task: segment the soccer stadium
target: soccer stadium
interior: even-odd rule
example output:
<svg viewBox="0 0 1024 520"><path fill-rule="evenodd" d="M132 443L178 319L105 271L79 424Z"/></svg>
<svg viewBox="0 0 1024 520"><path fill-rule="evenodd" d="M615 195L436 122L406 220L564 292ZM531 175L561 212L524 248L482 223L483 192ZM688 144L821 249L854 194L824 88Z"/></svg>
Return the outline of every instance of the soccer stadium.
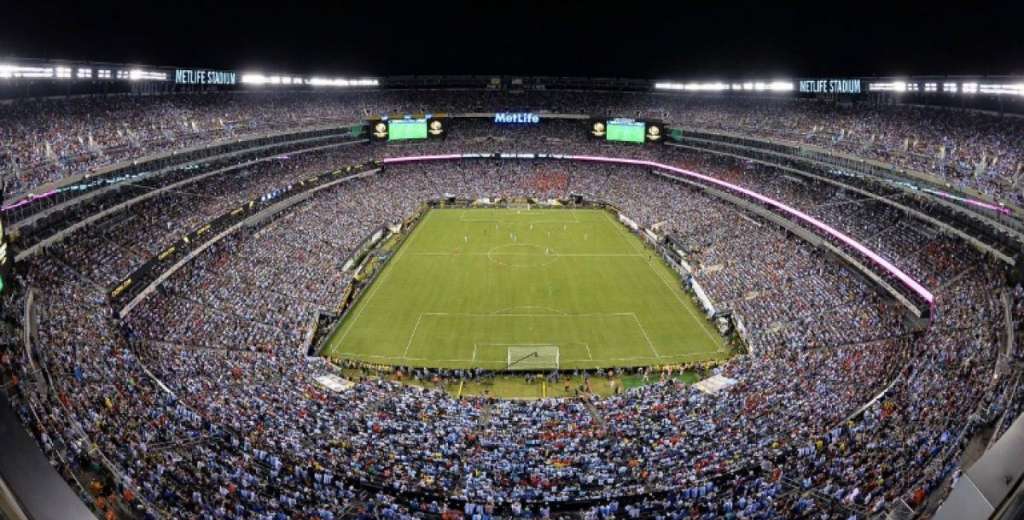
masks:
<svg viewBox="0 0 1024 520"><path fill-rule="evenodd" d="M0 519L641 519L1024 519L1024 78L967 62L977 73L893 74L880 61L875 74L846 73L755 76L700 63L731 61L706 41L707 60L686 62L693 69L634 68L643 58L612 60L623 75L519 73L484 73L448 53L419 54L406 75L386 63L381 45L415 42L354 19L323 17L362 43L369 74L335 46L303 57L277 39L295 68L251 60L242 32L209 55L168 53L162 27L179 18L152 13L150 40L110 35L111 49L135 44L153 62L116 61L95 42L73 41L96 59L56 56L0 55L0 383ZM455 16L445 35L478 22ZM596 67L588 54L572 47L581 68ZM459 73L427 74L434 60Z"/></svg>

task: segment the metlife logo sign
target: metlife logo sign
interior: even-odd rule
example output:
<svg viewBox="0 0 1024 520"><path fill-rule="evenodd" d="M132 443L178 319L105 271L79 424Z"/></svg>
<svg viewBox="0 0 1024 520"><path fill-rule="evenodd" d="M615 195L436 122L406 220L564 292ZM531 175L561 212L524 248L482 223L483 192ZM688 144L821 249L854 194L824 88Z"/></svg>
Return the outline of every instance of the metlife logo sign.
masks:
<svg viewBox="0 0 1024 520"><path fill-rule="evenodd" d="M803 80L799 82L799 91L803 93L821 93L844 94L857 94L861 93L861 81L858 79L850 79L846 80L840 79L830 79L826 80Z"/></svg>
<svg viewBox="0 0 1024 520"><path fill-rule="evenodd" d="M535 124L539 123L541 119L539 115L532 113L495 113L494 122L500 124Z"/></svg>
<svg viewBox="0 0 1024 520"><path fill-rule="evenodd" d="M236 85L236 74L233 72L226 72L196 69L177 69L175 72L175 83L179 84L198 85Z"/></svg>

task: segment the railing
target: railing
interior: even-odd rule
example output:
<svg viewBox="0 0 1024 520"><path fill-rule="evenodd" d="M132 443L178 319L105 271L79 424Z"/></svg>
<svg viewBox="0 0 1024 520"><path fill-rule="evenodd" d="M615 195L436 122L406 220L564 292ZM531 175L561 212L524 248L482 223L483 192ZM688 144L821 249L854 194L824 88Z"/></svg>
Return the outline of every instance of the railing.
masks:
<svg viewBox="0 0 1024 520"><path fill-rule="evenodd" d="M164 171L181 167L187 164L222 155L243 153L248 150L268 147L305 139L325 138L335 136L359 138L365 135L365 124L349 125L327 125L297 128L281 132L248 135L246 139L230 139L179 150L164 151L126 161L89 173L64 177L57 181L34 187L30 193L18 194L5 200L3 211L8 212L9 218L15 224L44 209L57 203L79 198L88 193L117 182L121 179L156 171Z"/></svg>
<svg viewBox="0 0 1024 520"><path fill-rule="evenodd" d="M784 172L788 172L838 187L861 195L904 212L924 222L956 236L984 252L995 256L1005 263L1012 265L1016 262L1013 257L1004 252L1005 245L1002 249L990 239L983 240L973 235L969 227L951 225L927 213L893 200L894 196L887 196L869 191L853 185L850 178L833 179L822 173L813 171L816 167L797 168L781 164L787 161L800 161L814 164L814 161L805 160L784 154L746 147L723 145L736 153L718 149L719 143L697 139L689 139L687 144L670 143L667 145L702 153L708 153L756 163ZM761 154L783 158L780 162L758 158Z"/></svg>
<svg viewBox="0 0 1024 520"><path fill-rule="evenodd" d="M1005 201L998 201L994 197L969 187L953 185L949 180L931 174L903 168L839 151L820 148L814 145L784 139L755 137L751 134L738 134L722 130L698 128L675 127L669 129L669 135L673 140L682 141L693 139L701 139L736 146L746 147L817 162L841 169L850 169L883 178L921 183L943 191L952 190L972 199L975 210L983 209L1014 218L1000 218L1000 222L1011 225L1019 231L1024 232L1024 209Z"/></svg>
<svg viewBox="0 0 1024 520"><path fill-rule="evenodd" d="M35 367L35 356L40 355L39 371L32 370L33 375L42 376L42 380L22 382L28 390L20 393L25 397L36 423L45 429L45 424L37 410L44 408L43 404L37 401L35 394L39 389L31 389L30 385L34 384L43 387L48 395L59 404L59 411L51 410L51 413L60 414L71 428L71 432L86 444L93 447L88 451L120 485L131 489L143 506L152 511L158 511L131 486L127 485L128 480L124 479L124 472L115 464L95 445L76 419L76 416L62 399L48 367L49 353L44 351L36 352L31 346L28 334L24 346L27 366ZM70 476L81 497L87 497L91 495L79 479L72 466L61 451L61 446L56 446L51 454L58 459L62 467L67 469L64 476ZM34 321L34 298L28 297L26 301L26 308L24 314L27 320L23 326L28 329ZM64 432L52 432L50 438L66 447L68 440L64 438ZM86 499L86 504L91 508L93 504ZM28 288L30 295L34 292L34 288Z"/></svg>
<svg viewBox="0 0 1024 520"><path fill-rule="evenodd" d="M188 233L137 268L114 287L107 295L121 318L125 317L171 275L203 251L245 225L255 225L260 221L304 200L317 192L343 182L373 174L380 170L371 163L357 167L330 171L294 184L291 189L283 192L275 199L267 201L253 201L228 211L192 232Z"/></svg>

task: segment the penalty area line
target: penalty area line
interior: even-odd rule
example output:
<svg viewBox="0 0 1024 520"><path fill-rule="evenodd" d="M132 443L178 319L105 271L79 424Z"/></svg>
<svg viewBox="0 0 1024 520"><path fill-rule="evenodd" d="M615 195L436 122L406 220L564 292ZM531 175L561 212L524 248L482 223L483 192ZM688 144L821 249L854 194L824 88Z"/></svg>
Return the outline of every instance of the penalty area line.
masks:
<svg viewBox="0 0 1024 520"><path fill-rule="evenodd" d="M418 318L409 336L407 343L403 352L402 358L406 358L410 347L412 343L423 317L423 313L421 313Z"/></svg>
<svg viewBox="0 0 1024 520"><path fill-rule="evenodd" d="M631 315L638 326L646 341L650 350L655 354L655 357L659 359L663 357L657 350L654 346L644 327L635 313L627 313Z"/></svg>
<svg viewBox="0 0 1024 520"><path fill-rule="evenodd" d="M719 345L720 338L712 334L708 329L708 325L706 319L696 314L682 297L673 289L673 285L660 274L651 261L645 261L645 263L656 277L664 284L669 291L684 308L697 322L702 331L705 333L716 347L716 351L726 352L723 347ZM626 236L626 231L619 225L612 220L610 215L606 214L607 219L617 227L619 232L621 237L628 242L630 237ZM630 243L634 250L640 251L635 243ZM641 257L645 255L640 254Z"/></svg>
<svg viewBox="0 0 1024 520"><path fill-rule="evenodd" d="M394 270L392 269L410 248L414 239L419 236L417 232L431 215L429 211L419 223L412 233L401 245L399 251L392 260L383 267L384 271L377 280L373 281L365 300L361 300L357 302L358 309L351 323L346 324L348 327L342 335L336 342L332 341L331 344L341 345L349 333L354 329L357 322L376 294L379 289L386 281Z"/></svg>

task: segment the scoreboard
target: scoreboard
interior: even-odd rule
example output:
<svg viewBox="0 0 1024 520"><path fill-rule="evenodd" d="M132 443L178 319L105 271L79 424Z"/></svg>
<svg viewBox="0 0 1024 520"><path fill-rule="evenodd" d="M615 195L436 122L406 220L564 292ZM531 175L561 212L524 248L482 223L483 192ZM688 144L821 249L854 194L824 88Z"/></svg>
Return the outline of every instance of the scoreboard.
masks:
<svg viewBox="0 0 1024 520"><path fill-rule="evenodd" d="M629 118L602 118L590 120L589 134L591 138L612 142L622 142L640 144L661 142L663 138L662 123L652 121L641 121Z"/></svg>
<svg viewBox="0 0 1024 520"><path fill-rule="evenodd" d="M424 140L434 138L441 138L445 136L446 130L445 119L428 115L420 117L408 116L398 118L381 118L369 120L371 140L384 142Z"/></svg>
<svg viewBox="0 0 1024 520"><path fill-rule="evenodd" d="M626 142L641 143L645 142L646 127L642 121L638 121L627 119L617 119L607 121L607 141L621 141Z"/></svg>
<svg viewBox="0 0 1024 520"><path fill-rule="evenodd" d="M427 139L427 123L426 119L410 119L408 120L397 120L393 121L389 124L388 141L415 139Z"/></svg>

